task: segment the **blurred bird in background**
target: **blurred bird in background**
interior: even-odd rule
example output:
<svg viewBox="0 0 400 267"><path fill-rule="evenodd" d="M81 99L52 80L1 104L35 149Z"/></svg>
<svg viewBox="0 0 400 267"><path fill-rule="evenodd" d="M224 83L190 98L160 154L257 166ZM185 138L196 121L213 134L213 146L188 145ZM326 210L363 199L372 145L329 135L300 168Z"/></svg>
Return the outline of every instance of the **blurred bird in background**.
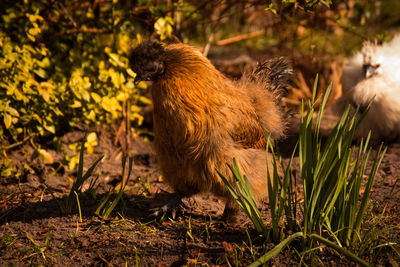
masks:
<svg viewBox="0 0 400 267"><path fill-rule="evenodd" d="M400 35L397 35L389 42L380 45L370 42L364 42L362 50L349 59L348 63L344 67L341 82L342 83L343 95L333 107L334 112L340 116L341 114L349 104L355 108L360 106L359 113L365 110L372 98L375 98L367 115L361 124L356 134L357 138L366 137L371 129L372 139L376 141L381 139L390 140L398 136L400 132Z"/></svg>

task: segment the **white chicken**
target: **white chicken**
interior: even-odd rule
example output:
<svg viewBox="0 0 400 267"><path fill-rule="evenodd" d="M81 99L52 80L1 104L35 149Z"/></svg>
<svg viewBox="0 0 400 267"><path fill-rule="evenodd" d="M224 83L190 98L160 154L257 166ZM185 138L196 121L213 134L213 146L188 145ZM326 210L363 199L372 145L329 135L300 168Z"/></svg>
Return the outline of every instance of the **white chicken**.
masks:
<svg viewBox="0 0 400 267"><path fill-rule="evenodd" d="M375 98L367 115L361 124L356 134L357 138L366 137L371 129L372 139L377 140L382 139L389 140L394 138L400 134L400 35L398 35L389 42L379 45L369 42L364 43L361 51L354 55L343 69L342 81L343 94L334 107L336 113L343 112L346 107L350 104L354 107L360 106L360 113L365 109L373 97Z"/></svg>

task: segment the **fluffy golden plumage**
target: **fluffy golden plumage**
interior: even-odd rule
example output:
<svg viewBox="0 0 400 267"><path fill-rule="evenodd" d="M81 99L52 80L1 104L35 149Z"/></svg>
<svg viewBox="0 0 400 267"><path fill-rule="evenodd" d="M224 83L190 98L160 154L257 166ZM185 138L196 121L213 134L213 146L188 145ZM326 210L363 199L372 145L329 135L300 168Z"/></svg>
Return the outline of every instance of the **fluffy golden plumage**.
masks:
<svg viewBox="0 0 400 267"><path fill-rule="evenodd" d="M239 81L230 81L193 47L182 44L172 44L165 47L152 43L144 43L133 51L130 61L133 69L141 77L149 77L153 80L152 93L154 108L154 143L164 180L181 196L188 197L198 193L211 192L227 200L225 215L230 217L236 213L236 206L230 194L217 173L216 168L233 183L233 178L226 164L236 158L243 173L249 178L256 198L260 199L267 195L266 139L269 134L276 140L284 134L285 126L284 116L281 108L277 103L279 86L291 77L292 73L286 61L281 60L282 77L273 76L273 70L267 71L274 63L262 65L251 74L245 75ZM272 85L273 78L277 84Z"/></svg>

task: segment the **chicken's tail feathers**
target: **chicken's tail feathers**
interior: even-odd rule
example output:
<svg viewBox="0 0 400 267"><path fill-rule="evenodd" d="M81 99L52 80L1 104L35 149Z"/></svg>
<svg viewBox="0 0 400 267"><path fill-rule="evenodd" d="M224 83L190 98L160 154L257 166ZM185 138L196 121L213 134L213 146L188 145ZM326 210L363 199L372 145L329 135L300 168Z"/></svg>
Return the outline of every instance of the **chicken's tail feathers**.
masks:
<svg viewBox="0 0 400 267"><path fill-rule="evenodd" d="M279 95L283 95L287 92L287 88L292 85L292 80L295 74L291 63L287 58L283 57L278 57L270 59L263 62L259 62L254 70L251 74L251 78L257 82L263 83L267 89Z"/></svg>

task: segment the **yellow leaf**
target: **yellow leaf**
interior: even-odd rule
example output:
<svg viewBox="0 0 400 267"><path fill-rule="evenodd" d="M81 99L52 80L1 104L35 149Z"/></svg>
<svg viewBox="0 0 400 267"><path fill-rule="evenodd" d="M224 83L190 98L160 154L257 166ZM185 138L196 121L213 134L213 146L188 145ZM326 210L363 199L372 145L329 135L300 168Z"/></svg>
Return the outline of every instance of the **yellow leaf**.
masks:
<svg viewBox="0 0 400 267"><path fill-rule="evenodd" d="M68 163L68 168L70 171L74 170L79 161L79 156L73 156L75 157L71 157L70 161Z"/></svg>
<svg viewBox="0 0 400 267"><path fill-rule="evenodd" d="M11 126L12 120L11 114L10 116L8 113L4 113L4 117L3 119L6 129L7 129Z"/></svg>
<svg viewBox="0 0 400 267"><path fill-rule="evenodd" d="M92 146L89 145L84 147L86 147L86 150L89 155L93 154L94 150Z"/></svg>
<svg viewBox="0 0 400 267"><path fill-rule="evenodd" d="M37 51L43 56L47 56L47 52L48 53L46 48L44 47L39 47L41 48L36 48ZM50 66L50 62L48 62L49 64ZM48 61L48 58L47 59Z"/></svg>
<svg viewBox="0 0 400 267"><path fill-rule="evenodd" d="M96 119L96 115L94 111L92 109L87 116L88 119L92 121L95 121Z"/></svg>
<svg viewBox="0 0 400 267"><path fill-rule="evenodd" d="M96 146L97 144L97 136L95 132L91 132L93 133L88 134L87 138L87 142L93 146Z"/></svg>
<svg viewBox="0 0 400 267"><path fill-rule="evenodd" d="M116 96L116 99L119 101L126 101L128 98L128 94L127 94L123 92L119 91Z"/></svg>
<svg viewBox="0 0 400 267"><path fill-rule="evenodd" d="M46 78L46 74L45 70L41 69L43 68L39 68L34 70L33 70L35 74L36 74L40 77L42 78Z"/></svg>
<svg viewBox="0 0 400 267"><path fill-rule="evenodd" d="M51 133L55 134L55 127L54 125L50 125L48 124L44 121L43 127L48 131Z"/></svg>
<svg viewBox="0 0 400 267"><path fill-rule="evenodd" d="M94 146L97 146L97 136L95 132L91 132L87 137L87 142L85 142L85 148L87 149L87 153L89 154L93 154L94 150Z"/></svg>
<svg viewBox="0 0 400 267"><path fill-rule="evenodd" d="M137 74L134 72L133 71L131 68L129 68L125 71L127 71L128 75L132 77L133 78L135 78Z"/></svg>
<svg viewBox="0 0 400 267"><path fill-rule="evenodd" d="M15 172L15 169L11 168L6 168L5 170L4 168L0 174L0 177L7 177L11 175L14 170Z"/></svg>
<svg viewBox="0 0 400 267"><path fill-rule="evenodd" d="M40 159L42 160L44 164L53 164L53 158L51 154L47 151L43 149L38 149Z"/></svg>
<svg viewBox="0 0 400 267"><path fill-rule="evenodd" d="M129 51L131 47L132 40L130 36L126 34L120 33L118 36L118 46L121 51L125 54L129 54Z"/></svg>
<svg viewBox="0 0 400 267"><path fill-rule="evenodd" d="M74 100L74 103L70 106L73 108L78 108L82 107L82 106L81 102L80 102L76 100Z"/></svg>
<svg viewBox="0 0 400 267"><path fill-rule="evenodd" d="M51 64L49 59L48 57L44 57L42 61L38 61L37 63L40 67L44 68L48 68Z"/></svg>
<svg viewBox="0 0 400 267"><path fill-rule="evenodd" d="M40 93L42 97L45 101L47 103L51 102L50 101L50 96L48 92L44 90L40 90Z"/></svg>
<svg viewBox="0 0 400 267"><path fill-rule="evenodd" d="M104 61L100 61L98 67L100 70L104 69L105 65Z"/></svg>
<svg viewBox="0 0 400 267"><path fill-rule="evenodd" d="M120 88L122 83L120 79L120 76L118 72L113 72L111 76L111 77L113 84L116 88Z"/></svg>
<svg viewBox="0 0 400 267"><path fill-rule="evenodd" d="M137 122L139 126L142 125L144 118L143 116L137 113L135 113L131 116L131 120L137 120Z"/></svg>
<svg viewBox="0 0 400 267"><path fill-rule="evenodd" d="M38 20L43 21L43 16L42 18L39 14L38 16L39 10L40 9L37 9L35 14L28 14L26 15L32 23L33 22L34 22Z"/></svg>
<svg viewBox="0 0 400 267"><path fill-rule="evenodd" d="M110 98L106 96L102 98L102 102L101 104L104 110L105 110L112 113L117 110L121 110L121 107L119 103L116 99L117 98Z"/></svg>
<svg viewBox="0 0 400 267"><path fill-rule="evenodd" d="M91 92L91 96L93 100L97 103L99 103L101 100L101 96L94 92Z"/></svg>
<svg viewBox="0 0 400 267"><path fill-rule="evenodd" d="M142 96L140 96L139 99L139 101L143 103L144 104L151 104L152 102L149 98Z"/></svg>
<svg viewBox="0 0 400 267"><path fill-rule="evenodd" d="M113 63L113 62L118 66L122 68L126 68L126 64L121 60L118 54L113 53L109 52L108 55L109 55L111 59L111 63Z"/></svg>
<svg viewBox="0 0 400 267"><path fill-rule="evenodd" d="M83 80L84 84L83 83L84 89L89 89L91 87L91 83L89 77L85 76L84 78L83 76Z"/></svg>
<svg viewBox="0 0 400 267"><path fill-rule="evenodd" d="M78 143L73 143L68 146L68 147L75 152L78 152L76 151L80 150L80 144Z"/></svg>
<svg viewBox="0 0 400 267"><path fill-rule="evenodd" d="M8 113L13 116L18 117L19 117L19 114L17 110L11 107L8 107L7 110Z"/></svg>
<svg viewBox="0 0 400 267"><path fill-rule="evenodd" d="M55 86L52 84L48 82L41 82L40 85L41 88L44 88L52 90L55 89Z"/></svg>
<svg viewBox="0 0 400 267"><path fill-rule="evenodd" d="M34 27L36 28L30 28L28 31L29 34L33 36L35 36L39 34L40 32L40 28Z"/></svg>
<svg viewBox="0 0 400 267"><path fill-rule="evenodd" d="M87 102L91 101L90 100L90 95L88 91L84 90L82 90L81 93L82 99L83 99Z"/></svg>
<svg viewBox="0 0 400 267"><path fill-rule="evenodd" d="M109 68L108 70L108 74L110 77L114 77L113 76L115 72L113 68Z"/></svg>
<svg viewBox="0 0 400 267"><path fill-rule="evenodd" d="M146 89L147 87L146 83L144 81L140 81L137 85L138 88L142 89Z"/></svg>
<svg viewBox="0 0 400 267"><path fill-rule="evenodd" d="M131 108L130 109L132 113L139 113L141 111L141 107L140 107L136 105L131 105Z"/></svg>
<svg viewBox="0 0 400 267"><path fill-rule="evenodd" d="M173 24L173 20L169 17L163 17L165 18L160 18L155 22L154 27L155 30L158 35L160 35L160 39L163 40L170 36L173 30L172 26Z"/></svg>
<svg viewBox="0 0 400 267"><path fill-rule="evenodd" d="M37 39L33 36L29 34L27 34L27 37L33 42L37 41L35 40Z"/></svg>

